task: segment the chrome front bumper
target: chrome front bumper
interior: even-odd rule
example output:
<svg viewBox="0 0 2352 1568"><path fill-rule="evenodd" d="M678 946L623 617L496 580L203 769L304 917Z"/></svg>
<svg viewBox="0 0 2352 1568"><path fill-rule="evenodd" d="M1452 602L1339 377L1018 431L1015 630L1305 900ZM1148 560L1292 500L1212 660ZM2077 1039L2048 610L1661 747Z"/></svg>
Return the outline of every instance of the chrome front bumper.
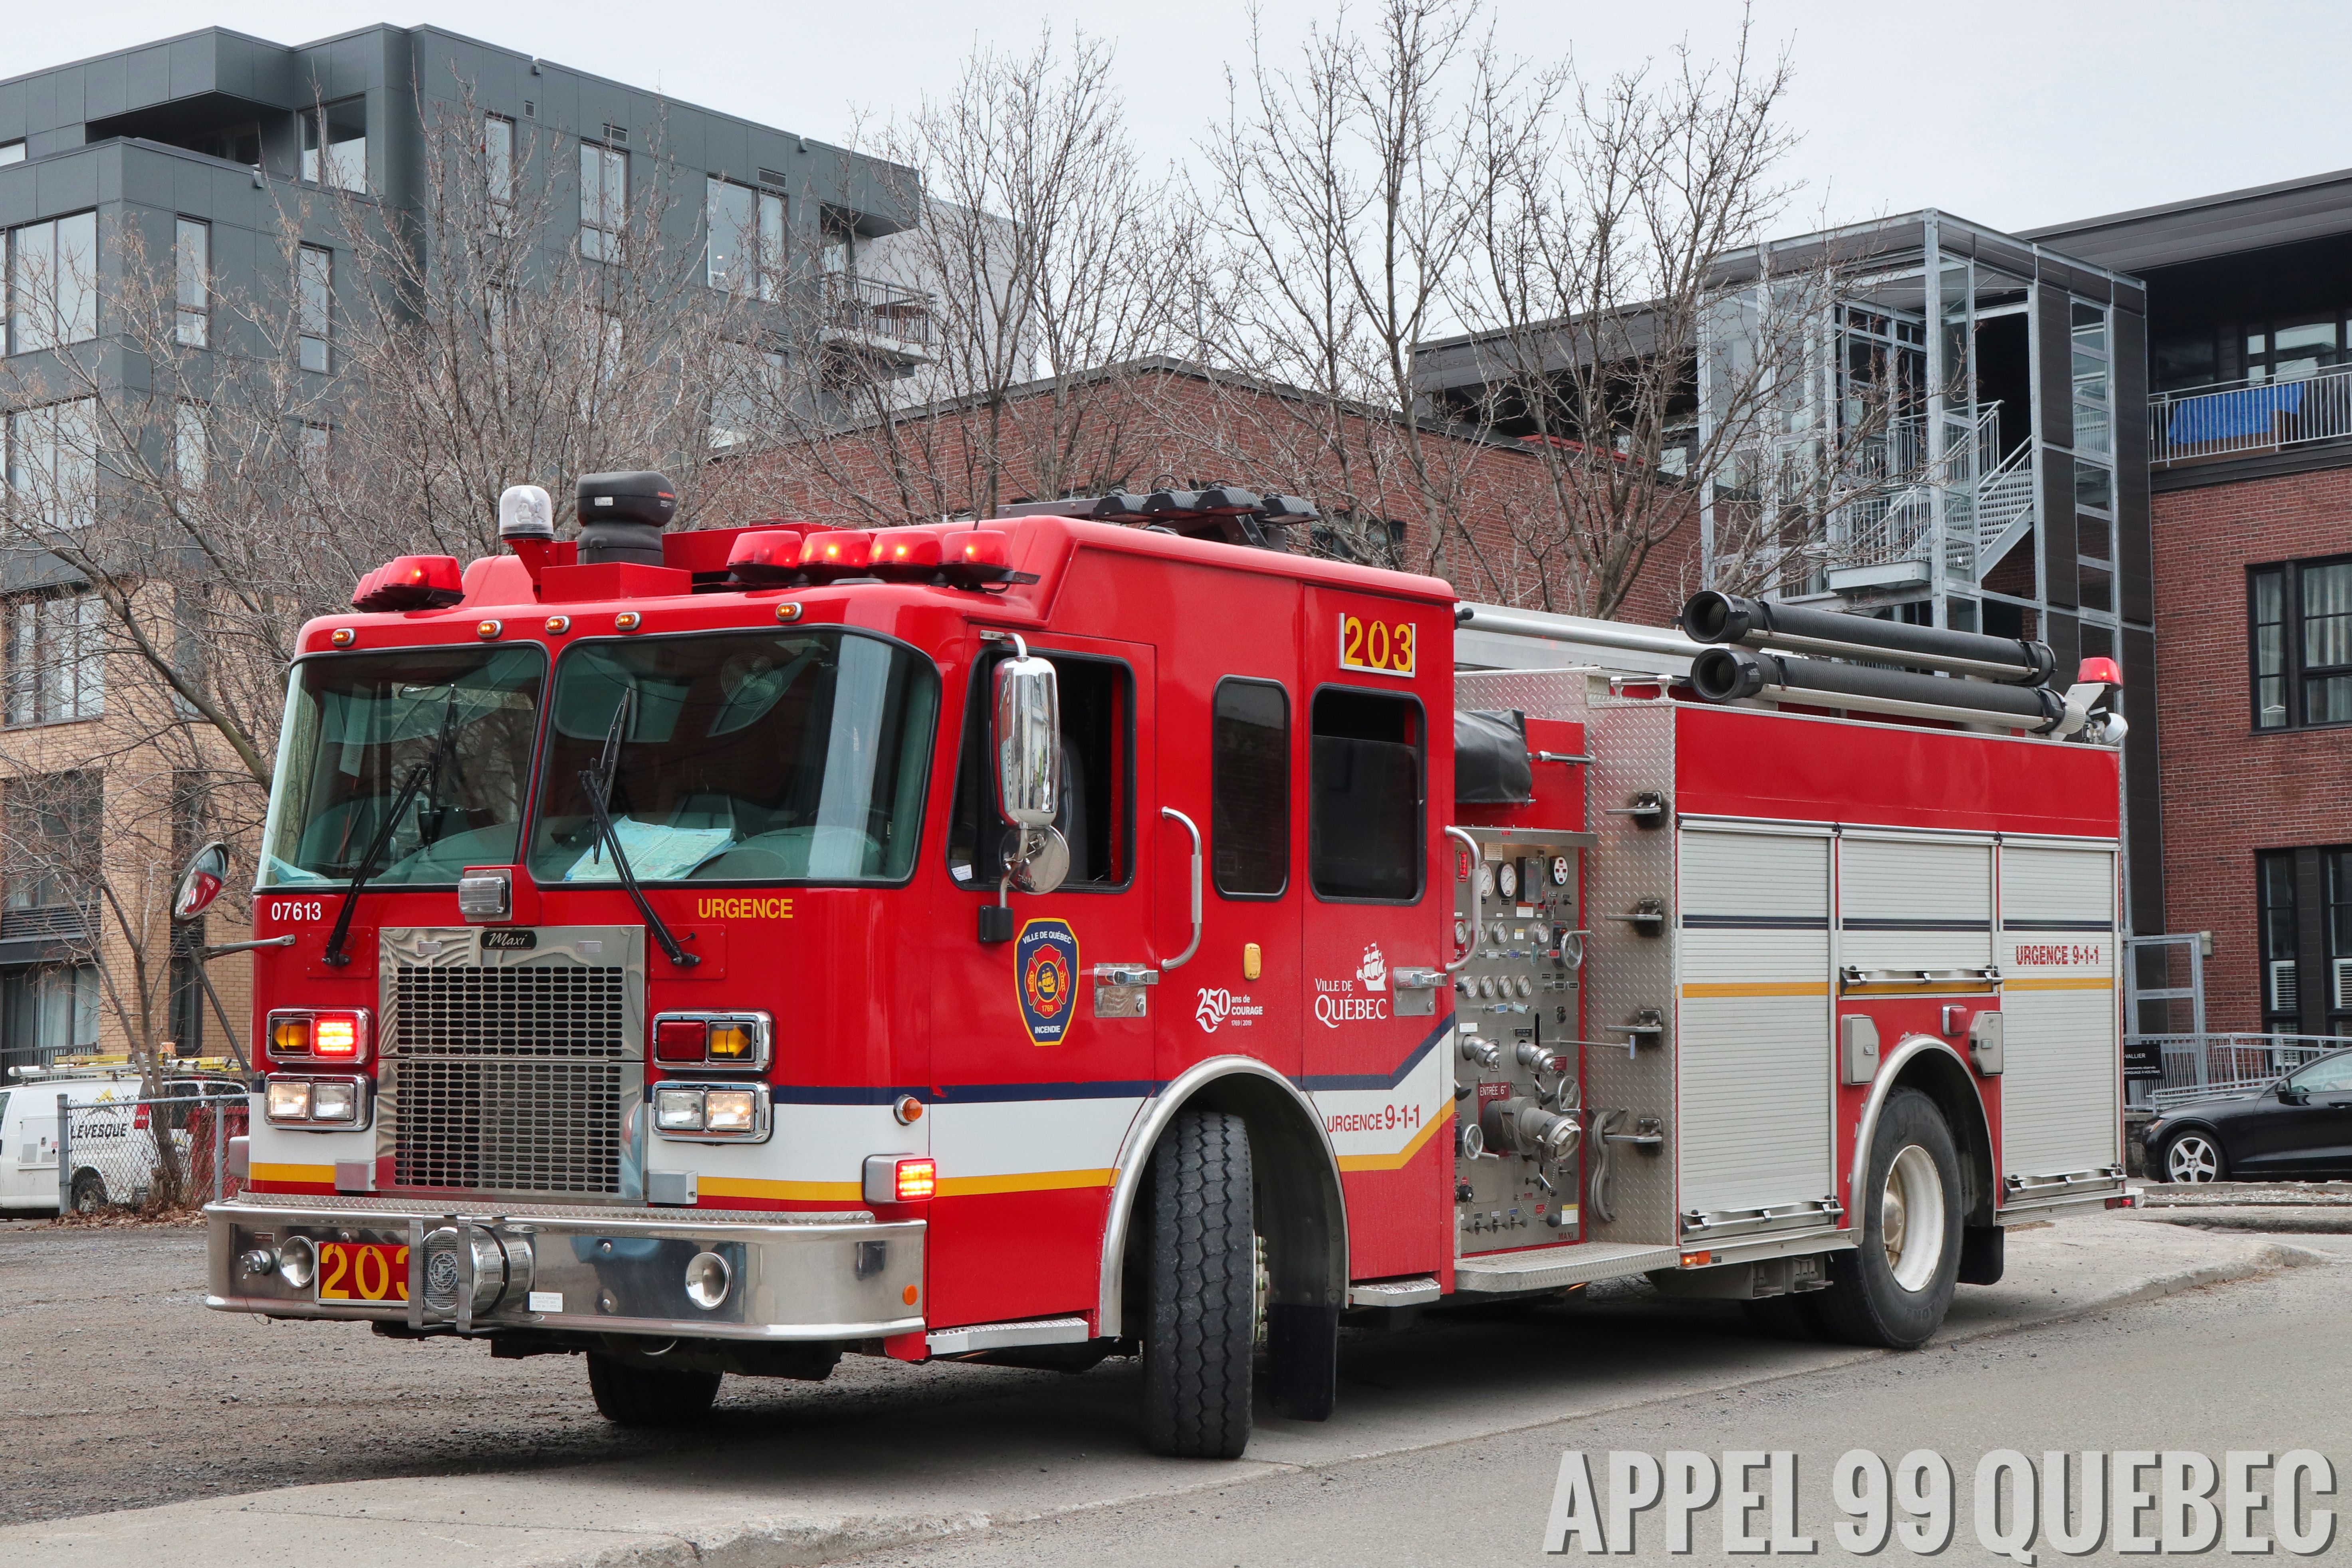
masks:
<svg viewBox="0 0 2352 1568"><path fill-rule="evenodd" d="M471 1332L527 1329L781 1342L873 1339L922 1330L924 1221L877 1222L864 1211L812 1214L477 1205L458 1206L395 1198L252 1194L208 1206L208 1308L289 1317L385 1321ZM321 1300L319 1278L298 1289L274 1267L281 1248L292 1237L411 1247L408 1273L369 1272L382 1298L339 1300ZM453 1231L466 1240L467 1269L457 1288L424 1289L427 1237ZM730 1286L723 1299L704 1309L687 1291L688 1264L706 1251L724 1259ZM264 1253L274 1262L257 1271L247 1262Z"/></svg>

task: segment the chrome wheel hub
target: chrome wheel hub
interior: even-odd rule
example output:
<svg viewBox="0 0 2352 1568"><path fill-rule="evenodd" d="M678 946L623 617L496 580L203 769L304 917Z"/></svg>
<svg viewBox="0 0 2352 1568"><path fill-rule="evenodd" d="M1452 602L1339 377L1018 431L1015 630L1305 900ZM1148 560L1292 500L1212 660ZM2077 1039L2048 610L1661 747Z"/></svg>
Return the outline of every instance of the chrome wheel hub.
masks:
<svg viewBox="0 0 2352 1568"><path fill-rule="evenodd" d="M2219 1178L2219 1152L2206 1137L2192 1134L2179 1138L2173 1142L2167 1154L2168 1175L2172 1182L2197 1184L2216 1182Z"/></svg>
<svg viewBox="0 0 2352 1568"><path fill-rule="evenodd" d="M1882 1192L1880 1208L1881 1241L1888 1268L1899 1288L1915 1292L1926 1289L1932 1282L1943 1258L1946 1225L1943 1184L1933 1159L1924 1148L1914 1143L1900 1150L1891 1163Z"/></svg>

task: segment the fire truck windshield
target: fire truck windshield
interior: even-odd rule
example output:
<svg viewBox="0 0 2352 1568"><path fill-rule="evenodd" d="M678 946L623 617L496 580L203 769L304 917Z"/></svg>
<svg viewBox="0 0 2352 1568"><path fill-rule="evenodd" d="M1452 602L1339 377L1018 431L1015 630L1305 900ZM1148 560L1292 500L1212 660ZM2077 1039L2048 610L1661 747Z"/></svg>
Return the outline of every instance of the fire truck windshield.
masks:
<svg viewBox="0 0 2352 1568"><path fill-rule="evenodd" d="M369 886L454 884L467 866L510 863L515 857L546 660L536 647L464 647L311 658L296 666L269 816L262 885L286 887L349 882L414 773L424 773L369 874Z"/></svg>
<svg viewBox="0 0 2352 1568"><path fill-rule="evenodd" d="M910 874L920 834L923 788L938 701L938 678L928 658L878 637L823 628L785 632L727 633L578 644L557 662L541 809L530 838L530 870L540 884L617 882L617 871L589 809L581 775L595 769L625 691L634 696L614 769L607 809L635 878L642 881L898 881Z"/></svg>

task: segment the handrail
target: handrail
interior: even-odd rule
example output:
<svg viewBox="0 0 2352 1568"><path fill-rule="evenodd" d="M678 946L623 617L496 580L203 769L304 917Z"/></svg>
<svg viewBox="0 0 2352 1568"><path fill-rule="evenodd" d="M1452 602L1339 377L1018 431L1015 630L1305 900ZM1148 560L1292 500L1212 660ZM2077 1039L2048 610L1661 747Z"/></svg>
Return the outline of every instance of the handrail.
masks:
<svg viewBox="0 0 2352 1568"><path fill-rule="evenodd" d="M1461 956L1444 965L1445 973L1452 973L1464 967L1475 949L1479 936L1483 930L1483 893L1478 873L1484 863L1484 850L1475 839L1461 828L1450 826L1444 828L1444 834L1465 847L1472 856L1472 873L1469 879L1473 900L1473 913L1471 941L1465 944Z"/></svg>
<svg viewBox="0 0 2352 1568"><path fill-rule="evenodd" d="M1173 807L1161 806L1160 816L1178 822L1186 829L1192 839L1191 875L1191 914L1192 931L1191 942L1181 953L1172 959L1163 961L1160 965L1161 972L1173 971L1188 962L1197 952L1202 939L1203 921L1203 897L1202 883L1203 843L1200 829L1189 816Z"/></svg>

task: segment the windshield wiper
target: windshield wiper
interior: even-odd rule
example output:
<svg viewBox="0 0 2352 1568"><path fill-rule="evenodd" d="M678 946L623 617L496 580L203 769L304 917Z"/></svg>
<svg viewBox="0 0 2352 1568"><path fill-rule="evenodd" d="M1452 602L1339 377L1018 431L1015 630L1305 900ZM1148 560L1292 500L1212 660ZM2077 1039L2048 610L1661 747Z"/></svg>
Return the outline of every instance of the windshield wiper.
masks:
<svg viewBox="0 0 2352 1568"><path fill-rule="evenodd" d="M635 688L625 688L596 763L580 773L581 784L603 845L610 848L619 880L645 921L647 928L675 966L687 969L699 965L700 957L686 951L654 910L635 876L608 807L609 795L617 773L625 730L634 706Z"/></svg>
<svg viewBox="0 0 2352 1568"><path fill-rule="evenodd" d="M454 722L454 688L440 729L425 756L412 769L362 855L344 891L338 916L322 956L328 965L338 968L349 965L351 955L343 949L356 911L356 898L373 874L377 858L386 850L404 811L428 782L434 794L427 798L437 801L439 771L449 746ZM420 853L424 846L425 824L420 820Z"/></svg>

